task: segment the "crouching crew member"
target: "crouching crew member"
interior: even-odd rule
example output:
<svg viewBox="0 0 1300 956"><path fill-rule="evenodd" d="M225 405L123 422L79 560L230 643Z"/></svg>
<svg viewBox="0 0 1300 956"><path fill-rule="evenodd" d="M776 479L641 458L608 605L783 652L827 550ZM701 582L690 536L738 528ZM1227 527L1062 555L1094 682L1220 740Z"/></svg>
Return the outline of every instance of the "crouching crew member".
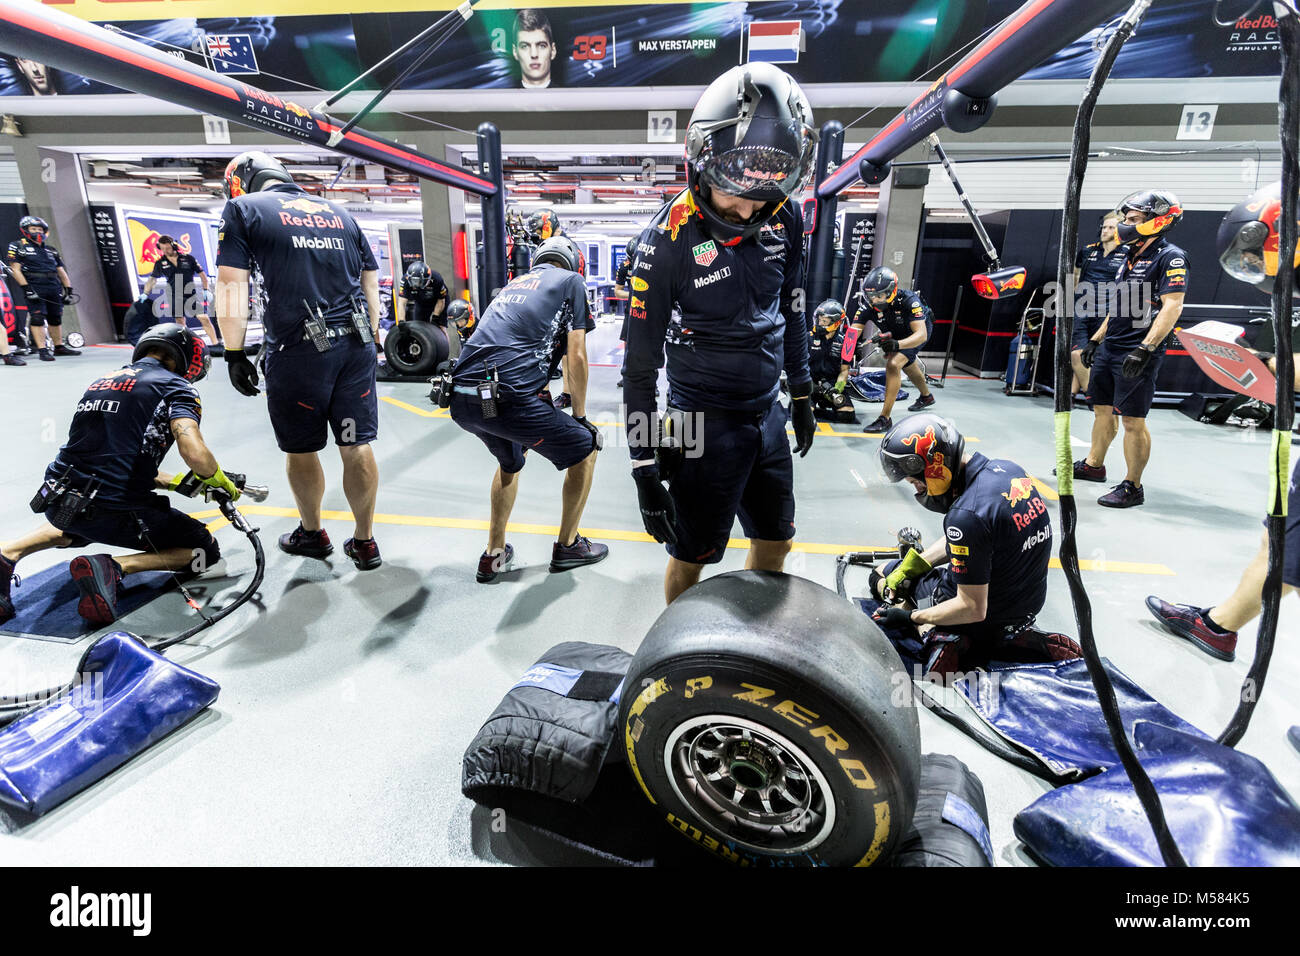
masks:
<svg viewBox="0 0 1300 956"><path fill-rule="evenodd" d="M555 235L538 246L530 271L511 280L492 301L456 364L450 410L452 419L462 428L480 438L499 463L489 494L491 511L488 546L479 560L476 579L485 584L511 568L515 549L505 541L506 528L515 500L527 451L537 452L565 474L559 537L553 546L550 571L565 571L605 559L609 548L577 534L602 441L598 430L585 417L588 374L586 334L594 326L587 304L584 257L569 238ZM562 357L566 359L572 398L572 418L539 396Z"/></svg>
<svg viewBox="0 0 1300 956"><path fill-rule="evenodd" d="M1146 499L1141 479L1151 453L1152 438L1146 422L1170 335L1182 311L1189 278L1187 252L1169 242L1165 234L1182 219L1183 210L1176 196L1168 191L1148 190L1130 194L1118 207L1123 218L1116 230L1126 252L1116 276L1109 316L1081 351L1081 362L1092 371L1089 385L1095 417L1089 454L1073 465L1075 479L1102 482L1106 480L1105 456L1119 429L1116 416L1123 422L1126 479L1097 501L1105 507L1124 508L1142 505Z"/></svg>
<svg viewBox="0 0 1300 956"><path fill-rule="evenodd" d="M48 225L42 218L26 215L19 222L21 237L8 245L6 260L10 274L25 297L31 334L42 361L54 361L56 356L76 356L82 353L64 344L62 340L62 318L64 305L71 302L73 289L62 259L57 249L47 243Z"/></svg>
<svg viewBox="0 0 1300 956"><path fill-rule="evenodd" d="M728 70L705 90L692 114L686 138L687 188L660 210L642 236L632 270L624 393L628 439L644 529L669 550L664 589L668 604L698 581L705 566L722 560L737 516L750 543L747 568L782 571L795 532L792 455L785 429L787 415L778 400L781 370L786 370L797 450L804 455L812 446L817 424L812 410L807 333L802 305L803 229L798 205L789 201L809 177L815 140L811 107L795 81L771 64L753 63ZM655 460L659 421L654 386L667 354L668 422L679 422L683 446L690 428L692 447L662 457L667 474Z"/></svg>
<svg viewBox="0 0 1300 956"><path fill-rule="evenodd" d="M921 394L909 408L911 412L933 406L936 401L915 358L931 334L933 323L931 310L917 292L899 289L898 275L886 267L877 267L864 278L861 293L862 300L846 338L837 388L842 391L858 341L868 321L875 321L880 333L879 344L888 357L886 367L886 392L880 416L864 428L864 432L880 434L892 426L891 415L904 372Z"/></svg>
<svg viewBox="0 0 1300 956"><path fill-rule="evenodd" d="M948 420L923 412L903 419L883 437L879 453L885 478L910 484L921 507L944 516L944 535L923 552L913 551L872 577L872 594L878 599L907 599L904 606L882 606L875 616L884 626L916 626L924 635L929 669L947 673L958 668L957 661L1022 659L1027 649L1015 646L1023 639L1045 602L1053 533L1048 508L1024 469L1012 462L964 452L964 438ZM1059 656L1076 657L1077 645L1070 643L1070 652ZM1040 657L1056 657L1050 650Z"/></svg>
<svg viewBox="0 0 1300 956"><path fill-rule="evenodd" d="M476 326L475 314L471 303L463 299L454 299L446 309L446 320L455 327L461 339L462 343L468 340Z"/></svg>
<svg viewBox="0 0 1300 956"><path fill-rule="evenodd" d="M343 489L355 519L354 535L344 542L344 552L361 571L379 567L382 560L371 530L379 475L371 446L377 435L376 363L374 346L380 314L378 267L361 228L339 204L306 195L277 160L262 152L247 152L233 159L225 171L226 202L219 234L217 299L229 377L237 390L250 397L258 395L258 373L243 349L249 313L249 277L258 268L267 300L264 319L264 365L268 410L278 446L286 455L286 472L301 517L298 527L278 540L285 553L324 559L334 550L319 516L326 483L318 456L332 432L343 462Z"/></svg>
<svg viewBox="0 0 1300 956"><path fill-rule="evenodd" d="M100 627L117 618L117 601L122 577L139 571L204 571L220 558L219 546L203 524L169 505L167 499L152 492L176 487L179 479L157 469L174 442L185 464L200 481L236 500L241 492L222 470L200 433L201 404L193 383L205 377L210 364L206 345L187 329L168 323L152 327L138 341L130 364L93 382L80 399L66 442L46 470L45 480L31 506L46 519L38 530L0 544L0 625L14 616L10 587L15 564L26 556L52 548L84 548L93 543L137 550L129 555L94 554L73 558L69 570L80 591L78 610L83 618Z"/></svg>
<svg viewBox="0 0 1300 956"><path fill-rule="evenodd" d="M819 417L833 421L854 421L852 401L844 392L844 382L838 379L842 364L843 346L847 330L846 315L842 304L837 299L826 299L815 310L809 341L809 366L813 381L813 394L814 410Z"/></svg>
<svg viewBox="0 0 1300 956"><path fill-rule="evenodd" d="M448 304L448 291L442 276L422 261L418 260L411 263L407 269L396 302L396 319L398 323L410 319L430 322L445 327L447 320L444 314Z"/></svg>

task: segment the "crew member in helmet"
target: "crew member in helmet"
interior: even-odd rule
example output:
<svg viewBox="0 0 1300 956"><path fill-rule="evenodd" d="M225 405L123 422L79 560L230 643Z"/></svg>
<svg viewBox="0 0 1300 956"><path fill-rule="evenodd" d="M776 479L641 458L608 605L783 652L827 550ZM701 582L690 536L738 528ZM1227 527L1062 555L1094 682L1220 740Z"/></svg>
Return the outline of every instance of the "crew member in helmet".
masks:
<svg viewBox="0 0 1300 956"><path fill-rule="evenodd" d="M1095 415L1090 452L1072 466L1075 479L1102 482L1106 480L1105 457L1120 428L1116 416L1123 422L1126 478L1097 501L1105 507L1125 508L1143 505L1146 496L1141 479L1151 453L1152 437L1146 423L1169 338L1182 310L1189 279L1188 253L1167 240L1167 233L1182 219L1183 209L1175 194L1165 190L1145 190L1130 194L1119 204L1118 211L1123 217L1116 230L1127 252L1117 271L1109 316L1080 353L1081 362L1092 371L1089 386Z"/></svg>
<svg viewBox="0 0 1300 956"><path fill-rule="evenodd" d="M28 215L19 220L20 238L8 244L6 260L10 275L25 298L32 338L42 361L54 361L56 356L76 356L82 353L64 344L62 338L63 305L71 303L73 289L63 261L57 249L47 243L48 225L42 218Z"/></svg>
<svg viewBox="0 0 1300 956"><path fill-rule="evenodd" d="M781 571L795 533L792 456L785 430L786 413L778 401L781 371L786 371L798 452L809 451L816 431L803 304L803 219L794 196L809 177L816 137L811 107L794 79L772 64L751 63L730 69L707 87L692 113L686 136L687 188L665 205L643 233L632 270L624 385L627 431L642 520L647 532L668 547L664 592L668 604L699 579L705 566L722 560L736 517L750 541L748 568ZM666 355L669 418L692 435L692 447L662 457L666 474L655 460L659 431L655 384Z"/></svg>
<svg viewBox="0 0 1300 956"><path fill-rule="evenodd" d="M471 340L466 343L455 368L450 413L457 425L480 438L499 463L490 493L491 514L487 548L479 558L476 579L484 584L511 570L515 550L504 538L528 450L540 455L565 474L559 537L553 544L550 571L565 571L605 559L609 549L577 533L602 440L599 431L585 418L588 374L586 334L595 327L588 308L585 279L586 261L575 243L559 235L539 245L530 271L509 281L487 308ZM572 418L539 396L562 356L566 359L572 391Z"/></svg>
<svg viewBox="0 0 1300 956"><path fill-rule="evenodd" d="M379 474L371 444L376 439L378 418L375 351L380 312L378 268L368 241L355 221L338 203L308 195L294 182L279 160L255 150L238 155L225 169L226 203L219 232L217 297L229 378L241 395L257 396L259 377L244 348L249 311L249 279L257 268L267 302L263 319L267 407L278 446L286 455L286 473L301 518L298 527L279 538L279 548L288 554L324 559L334 548L320 521L325 482L318 455L332 433L343 463L343 488L355 521L354 535L344 542L344 552L361 571L376 568L382 563L372 528Z"/></svg>
<svg viewBox="0 0 1300 956"><path fill-rule="evenodd" d="M472 334L476 326L476 320L472 304L467 299L453 299L446 311L446 320L456 328L462 342L467 341Z"/></svg>
<svg viewBox="0 0 1300 956"><path fill-rule="evenodd" d="M140 571L179 571L210 566L220 558L219 546L203 523L174 508L154 491L175 489L185 474L171 475L158 469L174 442L186 466L205 485L238 500L241 491L222 470L200 433L201 404L194 383L206 376L210 361L206 344L188 329L166 322L150 328L136 344L130 364L94 380L79 399L66 442L46 470L40 493L45 520L40 527L18 538L0 542L0 625L15 615L9 586L17 563L29 555L52 548L84 548L91 544L136 549L136 553L114 557L102 553L73 558L69 570L80 591L78 611L88 622L103 626L115 620L121 577Z"/></svg>
<svg viewBox="0 0 1300 956"><path fill-rule="evenodd" d="M409 318L433 323L445 328L447 320L444 315L448 302L448 291L442 276L422 261L416 260L407 268L396 303L396 318L399 323ZM408 316L408 300L410 304Z"/></svg>
<svg viewBox="0 0 1300 956"><path fill-rule="evenodd" d="M566 235L558 216L554 210L549 208L545 208L533 212L529 217L526 223L527 236L532 243L539 244L557 235Z"/></svg>
<svg viewBox="0 0 1300 956"><path fill-rule="evenodd" d="M862 430L869 433L883 433L892 426L891 415L904 372L921 393L908 410L915 412L934 405L936 401L927 384L924 373L916 359L921 347L929 339L933 326L932 311L917 292L900 289L897 273L885 267L879 267L866 274L859 293L860 302L851 327L846 334L840 371L836 385L837 391L843 391L860 337L868 321L874 321L879 331L878 343L888 357L886 364L886 392L880 416Z"/></svg>
<svg viewBox="0 0 1300 956"><path fill-rule="evenodd" d="M1013 462L965 452L963 437L952 423L930 412L907 416L885 434L879 450L881 467L888 481L909 483L921 507L944 516L944 535L922 552L914 551L872 574L873 597L900 602L877 610L876 617L886 627L932 628L926 646L927 655L994 656L999 643L1030 627L1045 603L1053 531L1047 506L1024 469Z"/></svg>
<svg viewBox="0 0 1300 956"><path fill-rule="evenodd" d="M1239 632L1260 614L1268 560L1268 539L1266 534L1256 555L1241 576L1235 591L1220 603L1209 606L1173 604L1151 595L1145 601L1150 612L1176 635L1181 636L1212 657L1225 661L1234 661ZM1281 183L1274 183L1253 194L1226 215L1217 234L1217 247L1221 267L1232 277L1256 287L1270 297L1284 267L1280 258ZM1291 474L1287 501L1282 596L1300 588L1300 459ZM1291 264L1293 302L1300 299L1300 246ZM1300 352L1293 355L1294 389L1300 393ZM1258 353L1275 376L1278 370L1277 355Z"/></svg>
<svg viewBox="0 0 1300 956"><path fill-rule="evenodd" d="M809 358L810 371L816 388L826 384L835 384L840 372L844 338L847 331L846 315L842 303L835 299L828 299L819 304L814 313L814 322L810 331Z"/></svg>

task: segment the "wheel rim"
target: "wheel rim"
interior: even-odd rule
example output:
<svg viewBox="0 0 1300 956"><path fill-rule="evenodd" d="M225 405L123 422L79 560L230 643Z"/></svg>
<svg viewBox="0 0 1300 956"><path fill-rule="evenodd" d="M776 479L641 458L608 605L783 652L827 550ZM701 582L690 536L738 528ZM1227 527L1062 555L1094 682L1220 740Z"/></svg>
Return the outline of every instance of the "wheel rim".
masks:
<svg viewBox="0 0 1300 956"><path fill-rule="evenodd" d="M828 782L804 750L771 729L734 715L700 715L676 727L665 744L664 761L669 781L678 799L727 841L766 854L791 855L810 852L827 838L835 824L835 803Z"/></svg>
<svg viewBox="0 0 1300 956"><path fill-rule="evenodd" d="M413 365L418 362L423 352L422 346L419 340L414 336L410 336L404 341L399 343L397 350L398 356L404 363Z"/></svg>

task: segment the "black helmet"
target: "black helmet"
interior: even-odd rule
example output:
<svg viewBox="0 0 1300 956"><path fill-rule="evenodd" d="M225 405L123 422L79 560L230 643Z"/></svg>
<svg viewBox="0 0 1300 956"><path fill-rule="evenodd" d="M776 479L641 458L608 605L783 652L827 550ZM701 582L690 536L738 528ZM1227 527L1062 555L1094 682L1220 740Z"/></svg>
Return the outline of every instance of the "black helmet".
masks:
<svg viewBox="0 0 1300 956"><path fill-rule="evenodd" d="M708 232L718 241L735 242L757 234L762 225L803 185L811 171L817 137L811 107L797 83L778 67L765 63L750 63L732 68L711 83L699 99L688 124L685 148L688 189L695 198ZM720 216L708 202L712 190L747 199L765 201L767 205L746 224L731 223Z"/></svg>
<svg viewBox="0 0 1300 956"><path fill-rule="evenodd" d="M863 304L869 305L877 311L883 311L884 306L892 302L897 293L899 286L899 280L897 274L892 270L886 267L877 267L869 272L863 281L860 293Z"/></svg>
<svg viewBox="0 0 1300 956"><path fill-rule="evenodd" d="M169 353L175 361L176 371L190 382L197 382L205 377L210 367L210 355L206 343L187 328L173 322L156 324L146 330L137 342L132 355L132 362L138 361L149 349L161 349Z"/></svg>
<svg viewBox="0 0 1300 956"><path fill-rule="evenodd" d="M1117 235L1121 243L1132 243L1165 233L1182 219L1183 209L1177 197L1167 190L1142 190L1129 195L1120 203L1117 210L1123 218L1130 210L1141 211L1147 218L1145 222L1138 224L1129 224L1121 220L1117 225Z"/></svg>
<svg viewBox="0 0 1300 956"><path fill-rule="evenodd" d="M1281 181L1262 188L1232 209L1223 219L1216 236L1216 248L1221 266L1231 277L1255 286L1262 292L1271 295L1280 267ZM1300 247L1298 247L1292 270L1300 269ZM1297 275L1297 283L1293 288L1293 295L1300 298L1300 275Z"/></svg>
<svg viewBox="0 0 1300 956"><path fill-rule="evenodd" d="M550 262L586 277L586 264L584 255L575 243L566 236L558 235L544 241L537 249L532 261L533 266Z"/></svg>
<svg viewBox="0 0 1300 956"><path fill-rule="evenodd" d="M446 308L445 316L449 323L460 325L463 320L467 328L474 324L475 318L471 304L466 299L454 299Z"/></svg>
<svg viewBox="0 0 1300 956"><path fill-rule="evenodd" d="M251 151L240 154L229 162L225 170L223 179L225 196L229 199L259 191L273 182L293 183L292 178L283 165L276 159L265 152L257 151Z"/></svg>
<svg viewBox="0 0 1300 956"><path fill-rule="evenodd" d="M39 245L44 243L44 238L48 234L49 230L48 224L42 218L35 216L29 215L21 218L19 225L20 231L25 238ZM40 236L33 236L29 230L39 227L44 231Z"/></svg>
<svg viewBox="0 0 1300 956"><path fill-rule="evenodd" d="M429 286L432 280L430 268L421 260L416 260L409 265L405 274L405 280L409 287L416 291L422 291Z"/></svg>
<svg viewBox="0 0 1300 956"><path fill-rule="evenodd" d="M541 243L555 236L564 235L564 231L559 219L554 210L548 208L535 211L528 218L526 226L526 233L533 242Z"/></svg>
<svg viewBox="0 0 1300 956"><path fill-rule="evenodd" d="M908 478L923 478L927 491L916 495L917 501L928 510L945 515L964 488L964 438L950 421L931 413L919 413L907 417L891 428L882 439L879 452L882 471L888 480L895 482Z"/></svg>
<svg viewBox="0 0 1300 956"><path fill-rule="evenodd" d="M814 325L821 324L817 321L824 316L829 319L828 326L833 326L845 318L845 311L841 302L836 299L825 299L816 309L814 313Z"/></svg>

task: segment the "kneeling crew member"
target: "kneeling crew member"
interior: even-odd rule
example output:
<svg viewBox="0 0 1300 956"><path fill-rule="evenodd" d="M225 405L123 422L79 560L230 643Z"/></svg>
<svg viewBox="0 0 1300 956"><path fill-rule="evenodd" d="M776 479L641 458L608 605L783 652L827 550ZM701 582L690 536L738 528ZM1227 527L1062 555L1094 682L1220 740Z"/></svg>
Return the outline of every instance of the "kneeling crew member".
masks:
<svg viewBox="0 0 1300 956"><path fill-rule="evenodd" d="M686 138L687 188L660 210L643 234L632 270L624 395L633 472L645 530L669 550L663 590L668 603L698 581L705 566L722 560L737 516L750 543L747 568L781 572L795 532L792 455L785 429L787 415L778 400L781 370L786 370L797 449L803 455L812 447L817 424L812 410L807 331L801 302L803 273L802 216L790 197L802 187L810 172L815 138L812 110L794 79L770 64L752 63L729 70L707 87L692 114ZM655 459L658 417L654 386L667 352L668 421L693 423L695 450L672 456L676 475L663 474Z"/></svg>
<svg viewBox="0 0 1300 956"><path fill-rule="evenodd" d="M25 297L31 334L42 361L54 361L56 356L76 356L82 353L62 343L62 323L63 305L70 303L73 290L61 256L56 248L47 244L48 226L44 220L34 216L25 216L19 222L21 237L8 245L7 264L11 275ZM47 323L49 328L49 340L45 339Z"/></svg>
<svg viewBox="0 0 1300 956"><path fill-rule="evenodd" d="M252 268L259 269L267 302L263 323L267 405L278 446L286 455L286 473L301 517L298 527L278 540L285 553L324 559L334 550L319 516L326 483L318 456L332 430L343 464L343 489L355 520L354 536L344 542L344 552L361 571L376 568L383 562L371 532L379 474L370 444L378 437L375 346L380 313L378 268L368 242L357 223L339 204L308 196L273 156L249 151L233 159L225 171L226 202L218 242L218 306L229 376L236 389L248 397L258 396L258 373L243 349L249 314L249 279Z"/></svg>
<svg viewBox="0 0 1300 956"><path fill-rule="evenodd" d="M837 388L842 390L857 343L868 321L874 321L880 332L879 344L888 357L886 367L886 391L881 415L862 430L868 433L883 433L892 426L891 415L904 372L919 390L920 396L908 409L915 412L933 405L935 401L916 358L922 345L929 339L933 324L931 311L917 292L900 289L898 277L890 268L878 267L864 277L861 294L862 300L846 338Z"/></svg>
<svg viewBox="0 0 1300 956"><path fill-rule="evenodd" d="M1053 531L1047 506L1023 468L1013 462L964 453L964 438L948 420L925 412L903 419L883 437L878 455L887 480L910 483L922 508L944 516L944 536L921 553L911 551L895 569L886 565L884 577L872 578L876 598L886 597L878 588L882 582L897 593L904 579L914 607L881 607L876 616L882 624L897 627L907 624L933 629L931 653L942 650L938 643L961 638L981 657L995 656L999 643L1031 625L1045 602Z"/></svg>
<svg viewBox="0 0 1300 956"><path fill-rule="evenodd" d="M1109 316L1080 353L1082 363L1091 369L1090 390L1095 418L1089 455L1073 464L1075 479L1101 482L1106 480L1105 456L1119 429L1116 414L1122 419L1124 430L1123 450L1127 468L1126 479L1097 501L1103 506L1121 508L1140 506L1146 500L1141 478L1150 456L1152 440L1146 421L1171 332L1181 314L1189 277L1187 253L1167 240L1166 233L1181 220L1183 210L1176 196L1168 191L1150 190L1130 194L1118 207L1123 217L1116 230L1127 254L1117 273Z"/></svg>
<svg viewBox="0 0 1300 956"><path fill-rule="evenodd" d="M448 304L448 291L442 276L422 261L416 260L406 270L396 303L396 321L400 322L410 319L430 322L445 327L447 320L444 314ZM408 315L408 300L411 306Z"/></svg>
<svg viewBox="0 0 1300 956"><path fill-rule="evenodd" d="M454 299L446 309L446 318L456 329L463 343L467 341L472 334L476 326L476 321L473 308L469 301L462 299Z"/></svg>
<svg viewBox="0 0 1300 956"><path fill-rule="evenodd" d="M100 627L116 619L121 577L140 571L203 571L221 557L218 544L202 523L174 508L153 491L175 488L183 476L161 473L157 468L174 443L185 463L204 484L238 500L240 491L221 469L200 433L201 402L192 383L205 377L210 364L206 345L189 330L167 322L150 328L137 342L131 364L92 383L80 399L66 442L46 471L44 484L33 503L47 519L41 527L22 537L0 543L0 625L15 615L9 587L16 563L26 556L52 548L84 548L92 543L139 550L124 557L96 554L74 558L69 570L80 591L78 610L83 618Z"/></svg>
<svg viewBox="0 0 1300 956"><path fill-rule="evenodd" d="M555 236L539 245L530 271L509 281L488 307L471 340L467 342L454 370L451 418L465 430L478 436L500 464L491 486L489 544L478 563L477 580L485 584L510 568L515 549L505 541L506 528L517 494L526 452L533 449L565 474L559 539L554 542L550 570L555 573L604 560L609 548L577 534L590 487L601 440L599 432L585 417L588 370L586 335L594 326L587 305L584 256L568 237ZM561 357L566 359L572 391L572 418L539 397Z"/></svg>

